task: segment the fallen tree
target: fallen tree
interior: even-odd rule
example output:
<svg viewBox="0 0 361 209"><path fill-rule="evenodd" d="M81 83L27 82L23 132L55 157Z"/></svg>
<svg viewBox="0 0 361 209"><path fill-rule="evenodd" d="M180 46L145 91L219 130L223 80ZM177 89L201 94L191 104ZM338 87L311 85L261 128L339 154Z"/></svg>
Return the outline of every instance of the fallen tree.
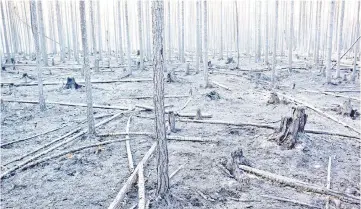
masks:
<svg viewBox="0 0 361 209"><path fill-rule="evenodd" d="M334 94L330 92L325 91L321 92L323 91L306 90L298 90L302 92L318 93L327 95L331 95L336 97L340 97L354 100L359 101L361 101L359 98L354 97L350 97L337 94Z"/></svg>
<svg viewBox="0 0 361 209"><path fill-rule="evenodd" d="M254 168L244 165L239 165L239 168L246 172L251 173L264 178L286 185L297 188L306 190L307 191L325 195L333 196L340 199L340 200L351 203L358 204L360 203L360 197L350 195L346 194L330 189L328 189L322 186L318 186L314 185L295 179L286 177L262 170Z"/></svg>

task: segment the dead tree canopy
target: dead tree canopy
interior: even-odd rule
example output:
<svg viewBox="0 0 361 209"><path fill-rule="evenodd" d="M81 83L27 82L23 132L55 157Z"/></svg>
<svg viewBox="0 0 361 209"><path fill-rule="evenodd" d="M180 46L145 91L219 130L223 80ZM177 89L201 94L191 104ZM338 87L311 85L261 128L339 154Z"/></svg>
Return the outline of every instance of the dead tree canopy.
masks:
<svg viewBox="0 0 361 209"><path fill-rule="evenodd" d="M300 107L293 108L293 116L291 117L282 117L280 126L278 130L273 134L271 136L268 140L273 140L277 142L279 146L280 145L288 149L292 149L295 145L297 142L299 135L299 133L303 133L307 120L307 114L305 114L305 107L299 106Z"/></svg>

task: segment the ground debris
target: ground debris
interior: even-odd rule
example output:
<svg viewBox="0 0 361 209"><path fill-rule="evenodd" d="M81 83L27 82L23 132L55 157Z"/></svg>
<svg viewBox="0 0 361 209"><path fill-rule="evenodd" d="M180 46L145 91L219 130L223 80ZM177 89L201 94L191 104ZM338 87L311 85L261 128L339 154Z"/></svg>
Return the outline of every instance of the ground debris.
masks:
<svg viewBox="0 0 361 209"><path fill-rule="evenodd" d="M68 77L67 79L67 83L66 83L64 88L67 89L78 89L84 86L77 84L74 77Z"/></svg>
<svg viewBox="0 0 361 209"><path fill-rule="evenodd" d="M215 92L217 91L212 91L208 93L207 92L206 97L209 98L211 100L219 100L221 98L219 94L220 93Z"/></svg>

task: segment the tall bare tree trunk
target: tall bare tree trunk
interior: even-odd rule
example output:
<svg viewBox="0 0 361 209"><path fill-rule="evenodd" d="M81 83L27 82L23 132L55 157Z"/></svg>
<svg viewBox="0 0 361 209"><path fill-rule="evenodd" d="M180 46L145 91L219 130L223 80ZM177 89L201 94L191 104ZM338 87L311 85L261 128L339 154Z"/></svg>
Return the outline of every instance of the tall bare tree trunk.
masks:
<svg viewBox="0 0 361 209"><path fill-rule="evenodd" d="M124 58L123 45L122 30L121 11L120 13L121 9L121 4L120 0L118 2L118 20L119 24L118 22L119 33L118 31L119 37L119 45L120 61L122 63L124 63Z"/></svg>
<svg viewBox="0 0 361 209"><path fill-rule="evenodd" d="M261 10L262 2L260 1L258 1L258 14L259 12L258 16L257 29L257 62L259 62L261 58Z"/></svg>
<svg viewBox="0 0 361 209"><path fill-rule="evenodd" d="M37 2L37 6L39 18L39 23L40 37L41 49L44 66L48 66L48 60L46 43L45 34L44 24L43 17L42 0L38 0Z"/></svg>
<svg viewBox="0 0 361 209"><path fill-rule="evenodd" d="M95 125L93 113L92 91L91 80L90 72L89 59L88 45L87 32L86 18L85 9L85 1L79 1L79 6L81 22L81 27L82 43L84 59L83 65L86 89L87 105L87 109L88 131L88 136L92 136L95 132Z"/></svg>
<svg viewBox="0 0 361 209"><path fill-rule="evenodd" d="M207 10L207 0L204 0L204 20L203 19L204 23L203 25L204 33L204 38L203 36L204 44L204 58L203 62L204 68L204 86L206 89L209 85L208 74L208 20L207 15L208 17Z"/></svg>
<svg viewBox="0 0 361 209"><path fill-rule="evenodd" d="M78 36L76 20L76 15L74 18L74 13L75 11L73 9L73 2L70 2L71 8L71 17L72 25L71 23L72 27L73 35L72 34L73 40L74 56L75 59L77 63L79 63L79 59L78 44Z"/></svg>
<svg viewBox="0 0 361 209"><path fill-rule="evenodd" d="M294 15L294 0L291 0L290 9L291 9L290 16L290 26L289 43L289 47L288 45L289 51L289 70L292 71L292 59L293 45L294 29L293 17Z"/></svg>
<svg viewBox="0 0 361 209"><path fill-rule="evenodd" d="M167 144L165 124L164 92L164 78L163 74L164 70L164 59L163 54L164 48L163 44L164 26L164 8L163 1L152 1L152 17L153 25L152 29L153 35L153 57L154 69L153 73L154 91L154 95L153 99L155 110L154 108L155 116L155 125L156 137L158 144L156 152L157 164L157 187L156 194L162 198L167 197L169 190L169 183L168 166L169 162Z"/></svg>
<svg viewBox="0 0 361 209"><path fill-rule="evenodd" d="M240 56L239 41L239 25L238 21L239 23L238 16L238 8L237 1L235 1L236 18L236 34L237 38L236 36L237 44L237 69L239 68Z"/></svg>
<svg viewBox="0 0 361 209"><path fill-rule="evenodd" d="M275 5L275 14L274 31L273 49L273 52L272 57L273 55L272 62L272 85L275 86L276 78L276 61L277 47L278 29L278 10L279 2L280 1L276 0Z"/></svg>
<svg viewBox="0 0 361 209"><path fill-rule="evenodd" d="M100 13L100 1L97 1L97 12L98 28L98 43L99 47L98 45L99 56L99 60L102 60L103 56L102 58L102 31Z"/></svg>
<svg viewBox="0 0 361 209"><path fill-rule="evenodd" d="M335 1L333 0L330 3L329 23L328 41L327 46L327 56L326 77L327 83L331 83L332 76L331 71L332 65L332 45L333 31L334 19L334 15Z"/></svg>
<svg viewBox="0 0 361 209"><path fill-rule="evenodd" d="M315 63L318 68L319 62L320 41L321 27L321 17L322 5L322 1L320 1L319 4L318 8L317 23L316 39L315 56Z"/></svg>
<svg viewBox="0 0 361 209"><path fill-rule="evenodd" d="M152 56L151 53L151 42L150 37L151 39L150 34L150 23L149 19L150 21L149 9L150 11L149 6L149 1L146 1L145 4L145 17L146 15L145 19L146 31L147 53L147 60L150 60Z"/></svg>
<svg viewBox="0 0 361 209"><path fill-rule="evenodd" d="M220 30L220 59L223 60L223 5L222 0L220 0L220 26L221 27Z"/></svg>
<svg viewBox="0 0 361 209"><path fill-rule="evenodd" d="M96 50L96 40L95 33L94 14L93 4L93 0L91 0L89 1L90 11L90 15L91 27L92 43L91 53L93 54Z"/></svg>
<svg viewBox="0 0 361 209"><path fill-rule="evenodd" d="M143 70L144 68L144 58L143 60L144 53L143 42L142 27L142 1L140 0L138 0L137 4L138 8L138 21L139 37L139 43L140 59L140 70Z"/></svg>
<svg viewBox="0 0 361 209"><path fill-rule="evenodd" d="M37 76L38 83L39 99L39 104L41 112L46 110L45 98L44 97L43 90L42 71L41 60L41 56L39 38L38 22L36 8L36 2L35 0L31 0L30 4L31 22L32 32L34 40L35 48L36 52L36 56Z"/></svg>
<svg viewBox="0 0 361 209"><path fill-rule="evenodd" d="M181 3L181 62L184 63L185 61L185 54L184 47L185 49L184 34L184 0L182 0Z"/></svg>
<svg viewBox="0 0 361 209"><path fill-rule="evenodd" d="M172 61L171 60L171 16L170 13L171 15L171 10L170 1L172 0L168 0L168 62Z"/></svg>
<svg viewBox="0 0 361 209"><path fill-rule="evenodd" d="M357 73L357 59L360 46L360 41L359 41L355 44L354 49L354 60L353 71L351 77L351 81L355 81ZM359 18L360 14L360 1L358 1L357 4L357 8L356 31L356 37L359 37L360 35L360 22Z"/></svg>
<svg viewBox="0 0 361 209"><path fill-rule="evenodd" d="M130 36L129 22L128 13L128 0L126 0L125 3L125 17L126 31L127 47L127 59L128 65L127 74L132 74L131 61L131 53Z"/></svg>
<svg viewBox="0 0 361 209"><path fill-rule="evenodd" d="M2 20L3 24L3 30L5 42L5 44L7 56L8 60L11 56L11 54L9 46L8 37L6 24L5 19L5 15L3 7L3 1L0 1L1 7Z"/></svg>
<svg viewBox="0 0 361 209"><path fill-rule="evenodd" d="M60 46L60 56L61 62L65 62L65 57L64 40L63 32L62 21L62 17L60 9L59 0L57 0L56 3L56 9L57 21L58 35Z"/></svg>
<svg viewBox="0 0 361 209"><path fill-rule="evenodd" d="M201 42L200 44L201 34L200 17L200 1L198 0L196 0L196 73L199 73L200 57L202 56L201 53Z"/></svg>
<svg viewBox="0 0 361 209"><path fill-rule="evenodd" d="M345 4L345 0L342 0L341 3L341 11L339 23L338 43L337 52L337 65L335 78L340 78L340 66L341 56L342 44L343 38L342 40L343 32L343 28L344 16Z"/></svg>
<svg viewBox="0 0 361 209"><path fill-rule="evenodd" d="M55 40L56 35L56 31L55 29L56 25L55 23L55 19L54 15L50 15L52 16L50 17L51 21L51 25L50 23L52 30L52 35L54 39L53 41L52 39L52 43L53 47L52 45L53 54L56 55L57 53L57 44ZM49 1L51 9L51 11L50 9L51 14L54 14L54 2L50 1Z"/></svg>
<svg viewBox="0 0 361 209"><path fill-rule="evenodd" d="M269 61L269 39L268 41L269 37L268 32L269 31L268 26L269 28L268 24L269 20L268 22L268 1L266 1L266 6L265 10L266 8L265 14L266 18L265 19L266 22L265 27L265 63L268 67Z"/></svg>

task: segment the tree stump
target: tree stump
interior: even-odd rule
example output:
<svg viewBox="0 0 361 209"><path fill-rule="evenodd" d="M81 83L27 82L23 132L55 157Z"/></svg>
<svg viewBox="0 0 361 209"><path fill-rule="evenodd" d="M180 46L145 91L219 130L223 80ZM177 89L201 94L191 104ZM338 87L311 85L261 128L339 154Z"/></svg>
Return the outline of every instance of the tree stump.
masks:
<svg viewBox="0 0 361 209"><path fill-rule="evenodd" d="M185 70L185 75L189 75L189 69L190 71L189 66L190 66L189 63L186 63Z"/></svg>
<svg viewBox="0 0 361 209"><path fill-rule="evenodd" d="M176 133L177 131L176 127L175 126L175 115L173 111L170 111L168 114L168 123L170 132Z"/></svg>
<svg viewBox="0 0 361 209"><path fill-rule="evenodd" d="M75 78L71 77L73 78L68 77L67 80L67 82L64 88L67 89L78 89L82 87L82 85L80 85L75 82Z"/></svg>
<svg viewBox="0 0 361 209"><path fill-rule="evenodd" d="M197 110L195 119L198 120L202 120L202 116L200 108L197 109Z"/></svg>
<svg viewBox="0 0 361 209"><path fill-rule="evenodd" d="M280 102L280 100L277 94L278 93L272 92L270 95L270 97L267 102L267 104L279 104Z"/></svg>
<svg viewBox="0 0 361 209"><path fill-rule="evenodd" d="M278 130L273 134L271 136L268 140L273 140L277 142L277 144L282 146L288 149L293 149L297 141L300 132L303 133L307 120L307 114L305 114L305 107L295 107L293 113L293 117L282 117L280 126Z"/></svg>
<svg viewBox="0 0 361 209"><path fill-rule="evenodd" d="M236 180L242 183L248 182L249 180L247 176L245 174L239 167L239 165L242 165L251 166L251 163L245 158L243 154L243 150L240 148L237 149L231 153L231 158L226 161L228 162L221 162L223 165Z"/></svg>
<svg viewBox="0 0 361 209"><path fill-rule="evenodd" d="M96 58L94 64L94 69L95 67L94 71L96 72L99 72L99 60L100 59Z"/></svg>
<svg viewBox="0 0 361 209"><path fill-rule="evenodd" d="M52 60L51 65L54 66L55 66L55 62L53 57Z"/></svg>
<svg viewBox="0 0 361 209"><path fill-rule="evenodd" d="M171 70L171 71L167 73L166 82L170 83L175 82L176 82L176 78L174 70Z"/></svg>

